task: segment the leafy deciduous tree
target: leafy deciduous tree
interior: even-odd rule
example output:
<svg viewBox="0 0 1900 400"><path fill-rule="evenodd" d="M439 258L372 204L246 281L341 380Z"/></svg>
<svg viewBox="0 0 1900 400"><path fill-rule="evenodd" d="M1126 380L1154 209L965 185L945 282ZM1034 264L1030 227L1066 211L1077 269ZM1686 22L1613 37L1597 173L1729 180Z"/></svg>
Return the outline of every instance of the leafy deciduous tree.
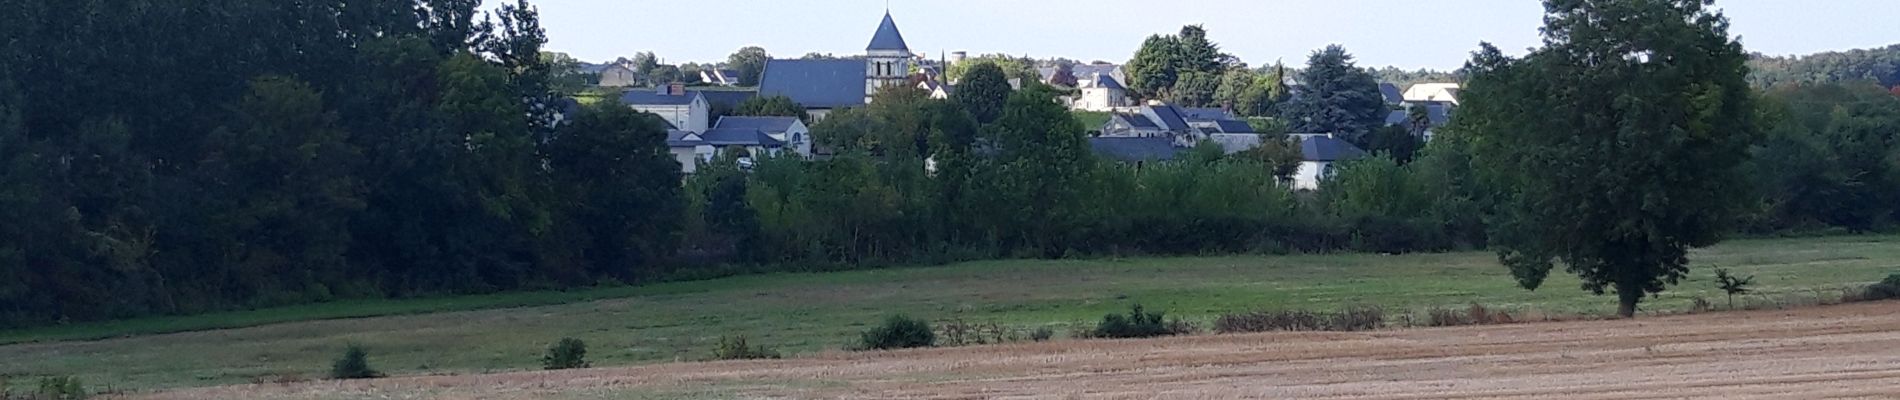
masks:
<svg viewBox="0 0 1900 400"><path fill-rule="evenodd" d="M740 49L728 57L726 68L737 71L741 86L758 86L766 64L770 59L770 55L762 47L750 46Z"/></svg>
<svg viewBox="0 0 1900 400"><path fill-rule="evenodd" d="M1473 75L1459 123L1473 136L1480 173L1501 196L1495 242L1502 260L1525 288L1539 288L1557 261L1582 278L1584 289L1601 294L1612 290L1619 296L1619 315L1633 317L1641 299L1679 281L1688 271L1688 249L1715 244L1739 214L1742 201L1732 194L1745 187L1738 168L1756 131L1754 99L1745 80L1746 52L1727 34L1728 21L1704 0L1548 0L1544 47L1520 59L1508 58L1488 44L1466 68Z"/></svg>

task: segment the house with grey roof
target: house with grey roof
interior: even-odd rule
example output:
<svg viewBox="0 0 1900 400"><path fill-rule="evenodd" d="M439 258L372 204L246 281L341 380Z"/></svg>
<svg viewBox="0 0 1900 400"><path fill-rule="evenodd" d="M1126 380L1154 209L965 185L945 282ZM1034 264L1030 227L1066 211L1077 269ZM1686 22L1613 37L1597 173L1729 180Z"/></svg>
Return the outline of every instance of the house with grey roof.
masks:
<svg viewBox="0 0 1900 400"><path fill-rule="evenodd" d="M785 96L805 106L814 119L821 119L833 110L864 106L880 89L909 84L910 70L917 56L911 52L900 31L890 14L886 13L868 45L864 59L822 60L802 60L776 59L768 61L763 72L759 93L763 96Z"/></svg>
<svg viewBox="0 0 1900 400"><path fill-rule="evenodd" d="M725 86L740 86L739 74L736 70L726 69L709 69L700 71L700 77L701 81L714 85Z"/></svg>
<svg viewBox="0 0 1900 400"><path fill-rule="evenodd" d="M1118 82L1126 82L1127 78L1123 66L1109 63L1092 63L1088 64L1075 64L1071 66L1071 74L1078 79L1078 86L1095 76L1102 75L1111 78ZM1050 84L1058 71L1057 67L1042 67L1037 69L1044 84Z"/></svg>
<svg viewBox="0 0 1900 400"><path fill-rule="evenodd" d="M1302 161L1292 180L1293 187L1298 190L1318 190L1321 181L1332 174L1336 163L1366 158L1368 154L1363 150L1346 141L1337 138L1330 134L1288 134L1290 140L1299 140L1302 157Z"/></svg>
<svg viewBox="0 0 1900 400"><path fill-rule="evenodd" d="M640 81L638 75L629 65L616 63L603 66L599 72L598 86L611 88L622 87L628 87L637 85Z"/></svg>
<svg viewBox="0 0 1900 400"><path fill-rule="evenodd" d="M1219 108L1186 108L1163 104L1139 107L1139 113L1116 113L1100 130L1101 136L1116 137L1170 137L1181 147L1192 147L1210 134L1222 133L1231 134L1252 134L1257 132L1246 122L1230 112Z"/></svg>
<svg viewBox="0 0 1900 400"><path fill-rule="evenodd" d="M1163 128L1151 119L1141 114L1118 113L1113 115L1101 130L1101 136L1106 137L1150 137L1171 138L1169 131Z"/></svg>
<svg viewBox="0 0 1900 400"><path fill-rule="evenodd" d="M812 156L812 141L809 128L797 117L762 117L740 116L726 116L719 119L713 130L751 130L761 132L784 145L783 150L805 157Z"/></svg>
<svg viewBox="0 0 1900 400"><path fill-rule="evenodd" d="M1121 84L1119 80L1107 74L1099 73L1077 81L1080 94L1071 102L1071 108L1076 110L1100 112L1112 111L1127 106L1129 101L1126 87Z"/></svg>
<svg viewBox="0 0 1900 400"><path fill-rule="evenodd" d="M1454 105L1458 104L1462 85L1455 83L1418 83L1407 89L1403 96L1406 102L1447 102Z"/></svg>
<svg viewBox="0 0 1900 400"><path fill-rule="evenodd" d="M635 110L655 114L661 117L677 129L692 132L704 132L709 129L710 105L700 92L686 91L682 85L675 84L660 87L653 90L632 90L623 94L619 101Z"/></svg>
<svg viewBox="0 0 1900 400"><path fill-rule="evenodd" d="M713 129L699 133L676 130L669 131L667 141L671 153L680 164L684 173L690 174L695 172L700 163L712 161L721 155L737 151L744 151L739 162L749 164L753 158L777 156L786 151L786 144L757 129L728 128L726 129Z"/></svg>
<svg viewBox="0 0 1900 400"><path fill-rule="evenodd" d="M1390 106L1401 106L1405 101L1404 95L1400 90L1397 85L1390 83L1380 83L1379 87L1383 100Z"/></svg>
<svg viewBox="0 0 1900 400"><path fill-rule="evenodd" d="M1403 103L1403 108L1390 111L1385 121L1387 126L1399 126L1404 127L1420 139L1429 142L1435 135L1435 130L1448 125L1455 107L1452 103L1427 101L1419 102L1408 101Z"/></svg>

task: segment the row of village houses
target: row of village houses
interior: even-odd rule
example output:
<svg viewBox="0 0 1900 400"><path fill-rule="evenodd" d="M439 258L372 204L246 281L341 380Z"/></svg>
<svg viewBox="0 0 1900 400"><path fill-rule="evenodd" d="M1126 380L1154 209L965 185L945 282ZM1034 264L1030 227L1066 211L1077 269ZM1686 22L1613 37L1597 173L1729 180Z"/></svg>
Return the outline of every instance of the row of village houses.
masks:
<svg viewBox="0 0 1900 400"><path fill-rule="evenodd" d="M715 103L730 107L754 96L784 96L804 106L815 121L835 110L865 106L880 89L913 84L942 99L955 87L941 81L940 65L916 65L924 61L909 49L888 12L875 32L863 58L838 60L774 59L767 62L757 91L691 90L678 84L628 91L620 102L641 111L657 114L671 124L667 142L688 174L700 163L727 151L742 149L753 155L795 154L810 157L814 151L809 125L795 117L711 117ZM1078 93L1065 101L1076 111L1112 112L1112 117L1088 139L1093 150L1102 156L1133 163L1170 160L1203 141L1213 141L1231 153L1255 148L1265 139L1243 119L1226 110L1215 108L1189 108L1157 103L1135 105L1122 83L1126 73L1116 65L1091 64L1074 66ZM1421 109L1430 127L1445 125L1458 102L1457 84L1420 84L1403 91L1391 84L1382 84L1380 90L1393 110L1386 123L1395 125L1412 123L1412 110ZM1365 157L1366 152L1327 133L1289 134L1299 140L1304 161L1292 181L1298 189L1314 189L1335 162ZM707 71L708 82L730 82L731 71ZM1054 68L1042 70L1045 81L1054 77ZM922 79L914 79L912 66L917 66ZM1426 141L1432 136L1429 128L1423 131Z"/></svg>

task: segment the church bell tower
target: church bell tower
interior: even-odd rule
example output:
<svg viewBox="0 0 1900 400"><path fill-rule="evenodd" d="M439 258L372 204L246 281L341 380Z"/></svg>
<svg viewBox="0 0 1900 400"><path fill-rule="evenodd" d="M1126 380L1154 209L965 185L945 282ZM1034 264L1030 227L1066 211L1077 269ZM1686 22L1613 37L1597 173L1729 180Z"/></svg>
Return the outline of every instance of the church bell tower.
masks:
<svg viewBox="0 0 1900 400"><path fill-rule="evenodd" d="M883 88L904 85L908 83L913 56L889 12L887 11L871 42L867 47L866 60L866 103Z"/></svg>

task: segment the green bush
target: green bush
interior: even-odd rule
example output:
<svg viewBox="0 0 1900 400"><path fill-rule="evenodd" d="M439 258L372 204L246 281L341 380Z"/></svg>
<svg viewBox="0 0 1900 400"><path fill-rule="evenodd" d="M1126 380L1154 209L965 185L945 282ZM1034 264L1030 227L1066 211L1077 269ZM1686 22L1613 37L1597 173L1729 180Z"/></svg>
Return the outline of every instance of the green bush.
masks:
<svg viewBox="0 0 1900 400"><path fill-rule="evenodd" d="M89 395L83 384L78 378L69 376L46 377L40 380L37 394L41 399L54 400L74 400L87 399ZM5 387L0 387L0 391L4 391Z"/></svg>
<svg viewBox="0 0 1900 400"><path fill-rule="evenodd" d="M717 360L778 359L782 357L778 352L763 345L751 346L744 336L734 336L730 337L721 337L718 345L715 349L713 357Z"/></svg>
<svg viewBox="0 0 1900 400"><path fill-rule="evenodd" d="M1091 333L1091 337L1102 338L1147 338L1187 333L1193 329L1186 324L1178 321L1171 323L1164 320L1164 313L1160 312L1149 313L1144 311L1143 307L1137 304L1132 306L1130 313L1126 315L1114 314L1105 315L1103 319Z"/></svg>
<svg viewBox="0 0 1900 400"><path fill-rule="evenodd" d="M860 349L867 350L885 350L924 347L929 347L935 344L936 337L929 323L920 319L914 319L901 315L888 317L883 324L862 334Z"/></svg>
<svg viewBox="0 0 1900 400"><path fill-rule="evenodd" d="M1337 313L1328 313L1292 310L1282 311L1239 313L1222 315L1215 320L1213 330L1219 333L1240 333L1282 331L1362 331L1379 329L1384 327L1385 314L1383 309L1370 306L1351 306Z"/></svg>
<svg viewBox="0 0 1900 400"><path fill-rule="evenodd" d="M1040 327L1034 330L1031 335L1031 340L1037 342L1043 342L1051 340L1053 337L1054 333L1053 329L1046 327Z"/></svg>
<svg viewBox="0 0 1900 400"><path fill-rule="evenodd" d="M1900 298L1900 274L1892 274L1876 284L1870 285L1866 290L1862 300L1884 300Z"/></svg>
<svg viewBox="0 0 1900 400"><path fill-rule="evenodd" d="M359 345L350 345L343 356L334 362L331 371L331 379L359 379L378 378L383 376L383 374L371 368L367 360L367 350Z"/></svg>
<svg viewBox="0 0 1900 400"><path fill-rule="evenodd" d="M587 368L591 365L585 360L586 351L586 345L583 340L572 338L564 338L548 349L542 360L544 369L549 370Z"/></svg>

